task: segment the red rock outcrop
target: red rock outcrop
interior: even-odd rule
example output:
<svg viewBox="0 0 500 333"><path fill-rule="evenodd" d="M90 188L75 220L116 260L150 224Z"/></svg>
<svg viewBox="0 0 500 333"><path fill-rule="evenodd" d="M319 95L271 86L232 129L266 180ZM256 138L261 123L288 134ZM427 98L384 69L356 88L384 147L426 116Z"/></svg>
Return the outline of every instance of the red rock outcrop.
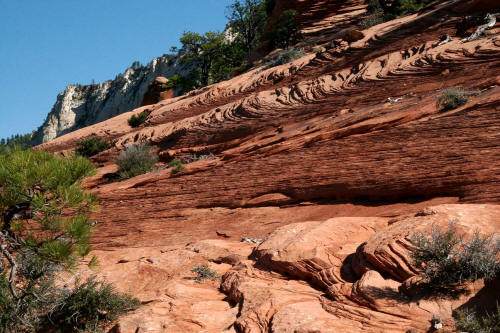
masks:
<svg viewBox="0 0 500 333"><path fill-rule="evenodd" d="M404 247L400 245L402 236L408 238L411 233L420 232L429 233L431 226L447 229L449 221L455 221L459 231L470 232L476 229L486 234L500 228L499 205L442 205L430 207L410 216L393 219L358 219L337 218L321 222L308 222L288 225L279 229L255 249L252 255L255 261L242 262L224 274L221 288L234 301L240 303L240 311L235 325L240 332L358 332L405 332L412 329L421 333L429 329L432 318L438 318L449 327L453 327L452 311L471 301L481 288L491 291L490 301L500 296L493 285L485 286L482 280L468 286L469 293L453 298L411 298L400 292L402 276L413 276L408 273L411 246ZM287 280L288 275L298 280ZM363 250L356 252L355 247L359 247ZM304 281L310 281L310 285L304 285ZM356 277L356 273L361 273L361 278ZM285 275L275 275L278 271Z"/></svg>
<svg viewBox="0 0 500 333"><path fill-rule="evenodd" d="M393 223L386 230L382 230L360 247L356 254L358 263L369 263L369 265L361 265L353 268L358 272L367 271L373 267L399 281L403 281L415 275L417 271L412 265L410 254L412 249L411 232L423 232L433 227L438 229L445 230L453 223L457 233L470 236L477 230L490 234L500 230L500 211L498 206L488 205L469 206L465 205L446 205L427 208L414 217Z"/></svg>
<svg viewBox="0 0 500 333"><path fill-rule="evenodd" d="M155 104L163 100L173 98L174 96L174 88L168 88L167 83L170 81L166 78L161 76L156 78L149 84L148 89L145 94L142 101L141 106L152 105L150 104Z"/></svg>
<svg viewBox="0 0 500 333"><path fill-rule="evenodd" d="M455 219L460 231L469 232L476 228L488 233L499 229L500 177L500 52L499 23L479 40L462 43L455 26L462 16L453 11L456 7L469 14L487 8L489 1L460 1L432 4L413 14L366 29L347 43L348 34L365 14L362 1L293 1L285 4L301 11L298 22L306 36L305 44L325 47L290 63L272 68L256 68L232 79L144 107L45 143L38 148L56 152L72 150L78 140L95 134L111 141L114 147L92 158L104 167L86 185L99 195L101 209L92 216L98 222L93 242L103 264L100 274L140 298L144 305L119 321L120 332L219 332L226 329L238 332L399 332L428 330L433 315L452 325L451 311L476 301L485 294L496 297L495 288L480 281L467 287L471 293L455 299L415 300L399 292L400 286L417 273L410 259L409 233L428 230L432 224L442 226ZM162 161L212 153L209 158L186 164L186 171L173 175L168 167L124 181L109 183L107 176L117 170L112 160L126 144L149 142ZM468 103L458 108L445 111L435 104L443 89L457 85L471 92ZM190 268L206 261L223 277L219 282L195 283ZM126 124L132 113L151 111L146 124L136 130ZM453 40L439 43L445 33ZM256 243L239 243L242 238Z"/></svg>

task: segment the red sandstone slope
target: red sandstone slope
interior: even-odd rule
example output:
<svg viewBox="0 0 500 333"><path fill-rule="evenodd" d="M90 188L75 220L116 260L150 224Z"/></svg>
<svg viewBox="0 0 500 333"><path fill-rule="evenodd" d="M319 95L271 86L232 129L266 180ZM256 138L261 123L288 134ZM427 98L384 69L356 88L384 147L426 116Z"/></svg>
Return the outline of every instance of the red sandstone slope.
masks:
<svg viewBox="0 0 500 333"><path fill-rule="evenodd" d="M363 1L279 1L278 8L295 8L301 11L299 19L308 44L337 41L323 53L311 53L289 64L267 69L259 68L224 82L132 111L152 111L145 126L133 130L126 123L132 112L55 139L39 147L52 151L72 150L78 140L95 134L113 141L113 148L95 157L96 161L105 165L89 184L101 199L101 210L94 215L98 223L94 241L103 265L101 274L142 299L144 306L121 321L120 332L152 331L165 332L219 332L226 329L245 332L404 332L408 329L426 330L433 315L450 321L452 311L475 298L482 282L472 286L473 294L459 300L415 301L401 298L397 290L414 273L408 267L408 246L396 252L391 244L433 222L443 226L455 218L468 229L479 228L487 233L500 228L498 205L500 201L500 43L499 24L478 40L462 44L455 30L463 12L495 7L492 1L458 1L442 4L433 4L414 14L364 30L364 38L350 44L342 40L363 14ZM216 158L188 164L185 172L171 176L169 168L121 182L104 184L103 175L114 171L113 158L124 145L136 142L152 143L163 161L196 153L213 153ZM475 92L467 104L457 109L443 112L435 105L441 89L456 85ZM192 281L191 267L209 260L222 277L221 288L230 301L217 291L218 283L200 285ZM241 237L270 238L259 246L239 242ZM454 40L438 46L439 38L448 33ZM399 224L404 226L405 235L392 231ZM457 202L462 205L436 205Z"/></svg>

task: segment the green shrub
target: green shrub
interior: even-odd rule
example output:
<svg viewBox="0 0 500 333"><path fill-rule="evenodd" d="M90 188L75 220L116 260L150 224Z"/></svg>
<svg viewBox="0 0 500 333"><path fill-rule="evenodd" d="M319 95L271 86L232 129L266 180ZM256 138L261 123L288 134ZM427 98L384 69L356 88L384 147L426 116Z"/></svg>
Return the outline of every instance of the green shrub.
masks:
<svg viewBox="0 0 500 333"><path fill-rule="evenodd" d="M118 174L121 179L127 179L142 174L147 173L153 170L155 165L158 161L158 157L151 154L151 147L147 145L132 145L125 148L125 150L121 152L119 156L114 162L119 166L119 170Z"/></svg>
<svg viewBox="0 0 500 333"><path fill-rule="evenodd" d="M315 45L312 49L311 48L312 52L317 53L322 53L326 51L326 48L322 46L318 45L316 47Z"/></svg>
<svg viewBox="0 0 500 333"><path fill-rule="evenodd" d="M218 278L217 273L211 269L210 268L207 264L203 264L192 268L192 272L197 274L197 275L195 279L196 282L201 282L206 279L215 280Z"/></svg>
<svg viewBox="0 0 500 333"><path fill-rule="evenodd" d="M455 326L458 331L466 332L483 333L493 333L500 332L500 306L497 305L497 309L496 313L489 315L488 314L482 317L478 317L477 314L469 309L459 310L457 312L457 317L455 320Z"/></svg>
<svg viewBox="0 0 500 333"><path fill-rule="evenodd" d="M59 298L59 306L54 309L48 316L53 323L60 327L65 326L75 330L98 331L99 323L103 321L108 322L116 320L118 316L136 308L140 305L139 300L128 295L118 293L112 285L105 282L99 281L94 277L90 277L84 282L77 281L73 289L62 292Z"/></svg>
<svg viewBox="0 0 500 333"><path fill-rule="evenodd" d="M278 53L276 57L264 63L265 68L270 68L288 63L292 61L300 58L304 56L305 55L304 51L303 51L299 49L290 49L288 50L284 50Z"/></svg>
<svg viewBox="0 0 500 333"><path fill-rule="evenodd" d="M150 113L150 111L142 111L142 112L136 115L135 114L131 116L128 120L128 124L132 127L134 128L139 126L143 124L147 119Z"/></svg>
<svg viewBox="0 0 500 333"><path fill-rule="evenodd" d="M461 88L452 87L443 91L439 97L437 103L438 107L440 107L444 110L449 110L457 108L467 103L468 99L467 93Z"/></svg>
<svg viewBox="0 0 500 333"><path fill-rule="evenodd" d="M85 157L90 157L110 148L109 142L98 137L92 137L90 138L84 139L78 142L77 147L75 151L78 155Z"/></svg>
<svg viewBox="0 0 500 333"><path fill-rule="evenodd" d="M172 168L172 174L175 174L181 172L185 170L185 168L180 159L176 158L169 163L169 167Z"/></svg>
<svg viewBox="0 0 500 333"><path fill-rule="evenodd" d="M497 256L500 251L500 242L494 240L493 235L483 236L476 230L469 241L465 241L462 235L457 235L454 225L450 223L449 228L444 231L432 227L429 237L422 233L414 233L411 238L416 247L412 254L415 266L422 270L424 279L421 287L430 291L442 292L458 290L463 283L483 278L487 280L495 277L500 270L500 263Z"/></svg>

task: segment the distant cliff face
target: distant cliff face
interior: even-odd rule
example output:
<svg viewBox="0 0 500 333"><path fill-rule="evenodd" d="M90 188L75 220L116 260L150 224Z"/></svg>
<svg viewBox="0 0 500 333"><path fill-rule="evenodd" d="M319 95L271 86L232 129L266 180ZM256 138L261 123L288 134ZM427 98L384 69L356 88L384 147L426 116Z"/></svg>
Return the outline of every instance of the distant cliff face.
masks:
<svg viewBox="0 0 500 333"><path fill-rule="evenodd" d="M88 85L68 85L64 92L59 93L57 100L44 122L34 134L32 144L37 145L49 141L59 136L73 131L108 119L122 113L130 111L140 106L149 84L158 76L170 77L175 74L182 74L185 70L177 57L163 56L154 59L147 65L143 66L135 64L113 80L109 80L103 83Z"/></svg>

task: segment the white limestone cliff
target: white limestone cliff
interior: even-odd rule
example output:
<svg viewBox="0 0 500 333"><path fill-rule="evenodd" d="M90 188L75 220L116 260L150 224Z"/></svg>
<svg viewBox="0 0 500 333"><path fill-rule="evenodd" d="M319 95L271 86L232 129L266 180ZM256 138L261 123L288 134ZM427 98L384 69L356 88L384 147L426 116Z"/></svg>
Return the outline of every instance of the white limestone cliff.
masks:
<svg viewBox="0 0 500 333"><path fill-rule="evenodd" d="M122 74L118 75L114 80L109 80L102 83L87 85L68 85L64 91L58 94L56 102L44 122L35 133L31 142L35 145L43 143L70 132L105 120L138 107L141 103L150 83L158 76L170 77L175 74L183 74L185 70L177 57L165 55L154 59L145 66L135 63Z"/></svg>

